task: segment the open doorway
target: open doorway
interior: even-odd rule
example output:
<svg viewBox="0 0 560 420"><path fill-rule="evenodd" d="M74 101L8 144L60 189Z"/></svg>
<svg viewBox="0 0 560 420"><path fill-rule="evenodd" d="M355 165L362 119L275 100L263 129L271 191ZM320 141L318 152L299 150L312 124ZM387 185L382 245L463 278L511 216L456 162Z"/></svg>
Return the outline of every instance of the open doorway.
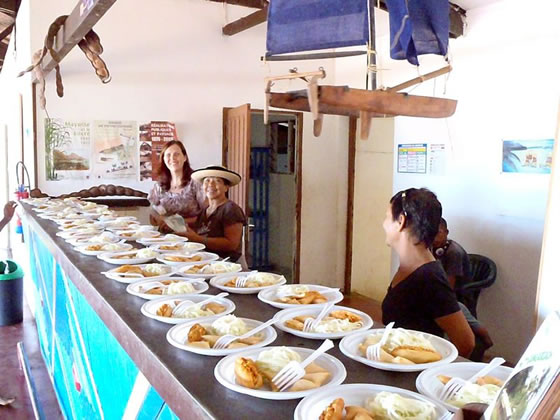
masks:
<svg viewBox="0 0 560 420"><path fill-rule="evenodd" d="M299 266L301 219L301 164L303 113L274 111L269 113L269 125L263 124L263 110L251 110L247 104L237 108L224 108L224 163L244 176L243 186L229 198L243 203L248 219L248 227L245 237L245 256L250 269L273 272L284 275L289 283L299 283Z"/></svg>

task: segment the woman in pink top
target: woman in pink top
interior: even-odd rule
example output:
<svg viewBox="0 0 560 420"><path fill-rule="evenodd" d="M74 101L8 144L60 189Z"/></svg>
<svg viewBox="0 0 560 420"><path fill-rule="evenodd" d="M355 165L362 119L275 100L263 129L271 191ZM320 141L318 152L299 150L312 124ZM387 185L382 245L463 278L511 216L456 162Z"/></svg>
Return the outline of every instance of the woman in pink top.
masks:
<svg viewBox="0 0 560 420"><path fill-rule="evenodd" d="M148 198L154 210L150 216L151 223L160 227L161 230L170 231L162 218L175 214L179 214L184 217L187 223L195 221L205 203L205 196L200 182L191 179L192 169L190 165L186 150L182 142L174 140L166 143L160 154L158 173L158 181L149 194Z"/></svg>

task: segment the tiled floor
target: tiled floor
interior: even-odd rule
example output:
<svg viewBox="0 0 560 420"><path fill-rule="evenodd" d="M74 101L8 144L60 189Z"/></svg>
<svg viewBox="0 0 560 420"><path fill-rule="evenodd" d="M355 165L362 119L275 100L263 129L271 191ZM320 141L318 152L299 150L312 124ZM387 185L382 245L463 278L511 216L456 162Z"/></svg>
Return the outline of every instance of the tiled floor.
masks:
<svg viewBox="0 0 560 420"><path fill-rule="evenodd" d="M25 420L35 418L23 371L19 363L16 346L19 341L23 342L25 351L31 368L31 373L35 386L41 408L45 419L54 420L63 418L61 414L51 382L43 361L40 350L35 322L26 306L24 313L24 322L15 325L0 327L0 397L16 397L15 401L10 406L0 406L0 420Z"/></svg>

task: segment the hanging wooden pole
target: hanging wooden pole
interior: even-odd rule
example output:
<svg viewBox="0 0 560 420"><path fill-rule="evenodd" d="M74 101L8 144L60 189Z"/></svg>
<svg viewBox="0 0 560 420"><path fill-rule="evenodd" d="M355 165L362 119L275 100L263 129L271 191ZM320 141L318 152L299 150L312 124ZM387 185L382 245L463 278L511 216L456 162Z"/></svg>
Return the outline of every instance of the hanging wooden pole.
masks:
<svg viewBox="0 0 560 420"><path fill-rule="evenodd" d="M406 82L400 84L393 87L387 88L386 91L391 92L397 92L401 90L415 85L431 79L450 72L452 68L449 64L448 66L432 72L417 77Z"/></svg>

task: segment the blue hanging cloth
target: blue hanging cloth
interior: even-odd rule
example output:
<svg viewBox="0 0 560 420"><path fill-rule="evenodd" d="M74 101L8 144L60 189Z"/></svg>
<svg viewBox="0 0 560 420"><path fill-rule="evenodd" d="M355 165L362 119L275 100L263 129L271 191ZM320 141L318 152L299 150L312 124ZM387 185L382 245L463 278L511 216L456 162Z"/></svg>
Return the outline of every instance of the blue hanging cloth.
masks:
<svg viewBox="0 0 560 420"><path fill-rule="evenodd" d="M386 4L389 12L391 47L390 54L393 59L400 60L407 59L412 65L419 65L417 56L425 54L436 54L445 56L448 50L449 30L449 0L387 0Z"/></svg>
<svg viewBox="0 0 560 420"><path fill-rule="evenodd" d="M267 56L286 53L335 48L360 45L365 46L369 40L368 29L368 13L367 0L272 0L269 5L267 35Z"/></svg>

